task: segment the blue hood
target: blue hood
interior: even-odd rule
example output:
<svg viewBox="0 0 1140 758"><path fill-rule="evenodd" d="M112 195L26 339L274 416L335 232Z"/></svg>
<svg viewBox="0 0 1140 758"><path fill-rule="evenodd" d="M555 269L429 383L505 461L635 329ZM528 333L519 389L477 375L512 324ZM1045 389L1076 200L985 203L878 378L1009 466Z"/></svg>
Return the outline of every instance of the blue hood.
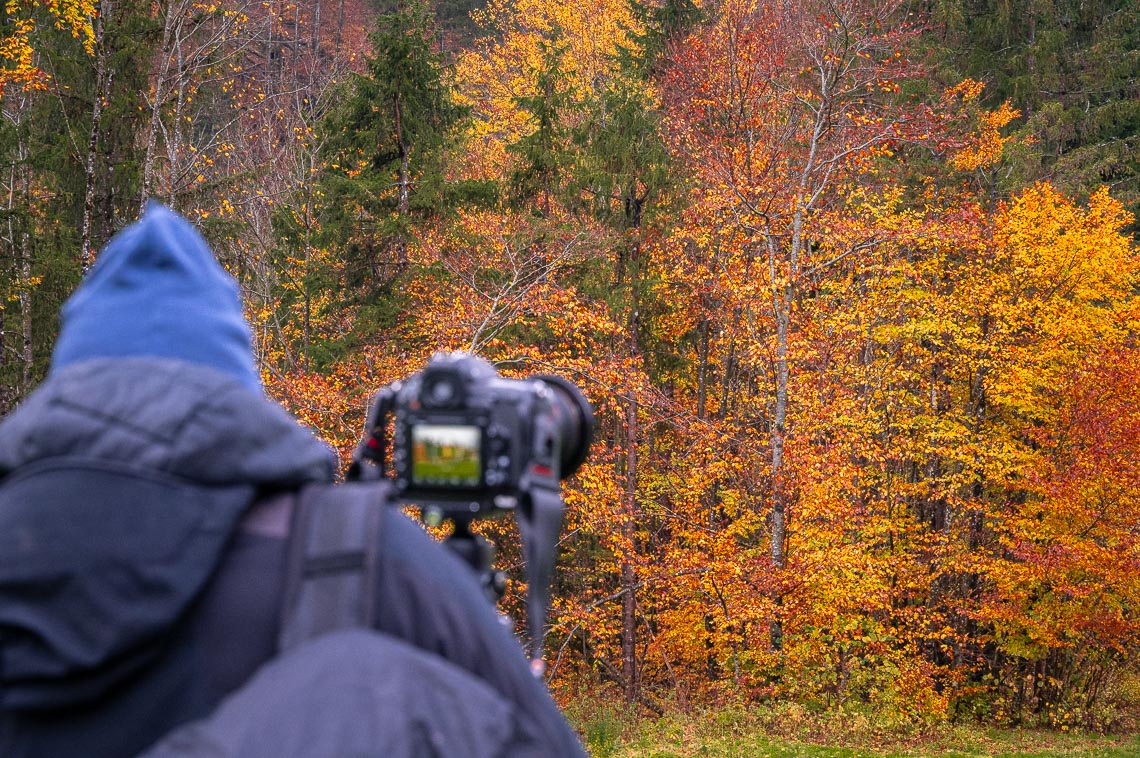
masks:
<svg viewBox="0 0 1140 758"><path fill-rule="evenodd" d="M52 358L51 374L71 365L98 358L153 357L177 359L221 370L252 391L261 392L260 376L253 357L251 332L244 316L237 283L218 263L204 239L187 220L158 203L151 202L141 219L114 237L103 250L85 279L61 310L61 330Z"/></svg>

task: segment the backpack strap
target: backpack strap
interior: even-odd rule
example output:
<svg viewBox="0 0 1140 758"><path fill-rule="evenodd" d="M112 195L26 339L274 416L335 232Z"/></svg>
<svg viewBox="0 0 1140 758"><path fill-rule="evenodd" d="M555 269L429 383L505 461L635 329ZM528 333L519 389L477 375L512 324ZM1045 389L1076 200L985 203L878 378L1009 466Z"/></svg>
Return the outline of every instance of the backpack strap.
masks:
<svg viewBox="0 0 1140 758"><path fill-rule="evenodd" d="M380 534L383 511L389 501L390 485L384 480L337 485L309 485L297 495L287 549L284 594L277 650L283 651L333 630L354 627L373 628L376 621Z"/></svg>

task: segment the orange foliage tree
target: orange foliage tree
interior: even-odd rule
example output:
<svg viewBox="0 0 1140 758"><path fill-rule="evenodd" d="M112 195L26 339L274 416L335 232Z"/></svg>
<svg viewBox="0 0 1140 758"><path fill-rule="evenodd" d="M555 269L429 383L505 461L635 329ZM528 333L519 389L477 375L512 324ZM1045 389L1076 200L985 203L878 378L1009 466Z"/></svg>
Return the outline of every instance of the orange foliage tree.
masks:
<svg viewBox="0 0 1140 758"><path fill-rule="evenodd" d="M894 3L853 2L772 6L735 1L724 5L710 28L684 45L662 85L669 94L669 120L673 149L687 160L697 178L686 223L677 233L677 244L710 285L698 297L717 311L701 324L701 372L708 372L711 331L721 331L725 395L718 402L738 405L732 416L734 454L740 457L747 481L732 511L748 513L744 520L728 516L754 545L766 544L766 555L753 548L749 588L741 588L741 599L761 590L769 599L767 607L741 608L744 617L728 624L742 646L746 628L768 627L772 652L782 648L784 615L797 612L783 606L796 585L786 570L792 549L788 519L794 507L797 463L789 460L798 410L794 375L805 362L801 318L804 300L885 244L890 232L864 206L863 189L881 183L877 178L899 141L921 138L930 128L925 108L899 97L900 84L917 73L907 56L907 43L916 33ZM721 600L723 616L729 617L728 602Z"/></svg>

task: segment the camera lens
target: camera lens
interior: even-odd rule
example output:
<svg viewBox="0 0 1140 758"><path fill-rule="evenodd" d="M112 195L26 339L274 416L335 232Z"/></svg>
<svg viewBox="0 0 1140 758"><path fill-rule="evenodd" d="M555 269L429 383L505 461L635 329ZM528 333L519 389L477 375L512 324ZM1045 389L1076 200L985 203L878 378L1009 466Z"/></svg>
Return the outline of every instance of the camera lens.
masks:
<svg viewBox="0 0 1140 758"><path fill-rule="evenodd" d="M592 408L577 386L565 378L555 375L542 375L533 377L542 381L553 390L552 394L555 401L553 405L561 444L560 474L564 480L575 473L587 456L594 432L594 418Z"/></svg>

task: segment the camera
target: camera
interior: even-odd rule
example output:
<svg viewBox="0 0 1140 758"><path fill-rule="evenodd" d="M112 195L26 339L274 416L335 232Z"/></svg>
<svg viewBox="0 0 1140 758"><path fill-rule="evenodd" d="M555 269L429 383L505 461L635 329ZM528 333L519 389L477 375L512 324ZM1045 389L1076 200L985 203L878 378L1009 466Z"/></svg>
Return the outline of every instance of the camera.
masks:
<svg viewBox="0 0 1140 758"><path fill-rule="evenodd" d="M493 569L494 547L469 527L476 518L503 512L515 513L521 537L527 578L527 608L532 672L541 676L545 615L564 509L560 493L561 481L575 472L585 459L594 434L593 408L574 384L558 376L542 375L523 380L502 378L487 361L466 353L437 353L420 373L382 388L375 396L347 478L354 481L384 479L392 489L392 504L417 504L428 524L451 520L454 529L444 542L476 572L485 593L493 603L502 598L506 584L504 573ZM386 454L389 420L393 426L390 472Z"/></svg>
<svg viewBox="0 0 1140 758"><path fill-rule="evenodd" d="M398 498L431 510L445 518L470 518L518 508L524 494L540 489L558 491L561 480L574 473L586 457L593 432L593 410L576 386L562 377L542 375L522 380L502 378L487 361L467 353L437 353L420 373L382 389L375 398L366 429L365 440L357 455L378 465L381 475L391 477ZM391 464L385 461L385 442L389 419L393 424Z"/></svg>

